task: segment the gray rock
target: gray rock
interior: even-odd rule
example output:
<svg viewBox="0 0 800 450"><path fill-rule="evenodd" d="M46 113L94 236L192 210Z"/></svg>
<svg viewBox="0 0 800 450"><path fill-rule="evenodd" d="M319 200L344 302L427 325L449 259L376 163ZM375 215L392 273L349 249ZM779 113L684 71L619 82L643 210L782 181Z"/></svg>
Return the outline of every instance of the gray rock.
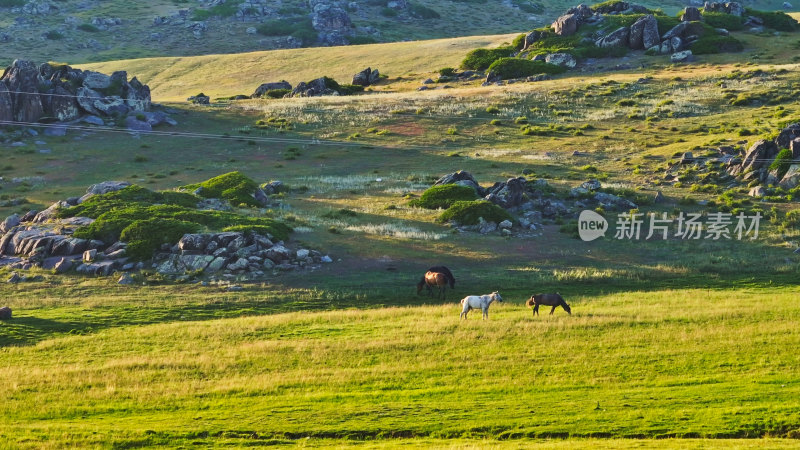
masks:
<svg viewBox="0 0 800 450"><path fill-rule="evenodd" d="M355 74L352 79L352 84L355 85L365 86L369 86L375 83L379 80L379 72L376 68L374 70L368 67L367 68Z"/></svg>
<svg viewBox="0 0 800 450"><path fill-rule="evenodd" d="M211 240L211 235L207 234L186 234L178 241L178 246L180 250L185 252L190 251L194 251L201 252L205 250ZM212 250L216 249L216 245Z"/></svg>
<svg viewBox="0 0 800 450"><path fill-rule="evenodd" d="M797 187L800 183L800 164L792 164L784 176L779 182L780 186L787 189L791 189Z"/></svg>
<svg viewBox="0 0 800 450"><path fill-rule="evenodd" d="M689 6L685 8L681 16L680 21L698 21L702 20L702 16L700 11L698 8Z"/></svg>
<svg viewBox="0 0 800 450"><path fill-rule="evenodd" d="M791 148L792 143L795 139L800 138L800 123L794 123L789 125L781 131L775 141L777 145L781 148Z"/></svg>
<svg viewBox="0 0 800 450"><path fill-rule="evenodd" d="M94 90L102 89L106 89L110 87L112 81L110 76L101 73L95 72L89 72L84 79L83 83L83 87Z"/></svg>
<svg viewBox="0 0 800 450"><path fill-rule="evenodd" d="M330 45L344 45L348 44L348 37L353 34L353 26L350 18L345 10L329 0L309 0L309 5L312 12L312 26L318 33L318 37L321 42Z"/></svg>
<svg viewBox="0 0 800 450"><path fill-rule="evenodd" d="M479 231L482 234L487 234L498 230L498 224L494 222L484 222L480 224Z"/></svg>
<svg viewBox="0 0 800 450"><path fill-rule="evenodd" d="M9 231L13 228L19 225L21 222L20 216L17 214L12 214L5 219L0 226L0 233L5 233Z"/></svg>
<svg viewBox="0 0 800 450"><path fill-rule="evenodd" d="M0 308L0 320L8 320L12 319L12 309L9 307L5 306Z"/></svg>
<svg viewBox="0 0 800 450"><path fill-rule="evenodd" d="M688 62L693 59L693 55L691 50L683 50L685 51L680 51L672 54L670 58L671 62L675 63L682 62Z"/></svg>
<svg viewBox="0 0 800 450"><path fill-rule="evenodd" d="M67 132L67 127L64 125L53 125L46 127L43 133L46 136L56 137L65 136Z"/></svg>
<svg viewBox="0 0 800 450"><path fill-rule="evenodd" d="M131 274L126 273L121 275L117 282L117 284L122 285L131 285L135 284L135 280Z"/></svg>
<svg viewBox="0 0 800 450"><path fill-rule="evenodd" d="M630 31L630 27L621 27L616 30L597 40L595 43L598 47L604 48L619 47L627 47L629 43Z"/></svg>
<svg viewBox="0 0 800 450"><path fill-rule="evenodd" d="M666 202L667 200L666 198L661 191L658 191L655 197L654 198L654 203L657 204L662 204Z"/></svg>
<svg viewBox="0 0 800 450"><path fill-rule="evenodd" d="M573 68L577 65L577 61L571 54L565 53L554 53L552 54L546 54L545 60L547 63L557 65L562 67Z"/></svg>
<svg viewBox="0 0 800 450"><path fill-rule="evenodd" d="M269 91L276 90L292 90L292 85L288 82L284 80L278 82L272 82L261 84L250 97L254 98L259 98L265 96Z"/></svg>
<svg viewBox="0 0 800 450"><path fill-rule="evenodd" d="M481 187L472 175L466 171L461 170L459 171L445 175L436 181L433 185L459 184L461 185L473 187L479 196L485 196L486 194L485 190Z"/></svg>
<svg viewBox="0 0 800 450"><path fill-rule="evenodd" d="M331 257L327 255L325 255L321 257L320 260L322 263L332 263L333 261Z"/></svg>
<svg viewBox="0 0 800 450"><path fill-rule="evenodd" d="M106 181L92 185L87 189L87 193L79 199L78 203L82 203L92 196L104 194L121 190L131 185L128 181Z"/></svg>
<svg viewBox="0 0 800 450"><path fill-rule="evenodd" d="M501 229L508 229L512 228L513 224L511 221L507 220L504 220L498 224L498 227Z"/></svg>
<svg viewBox="0 0 800 450"><path fill-rule="evenodd" d="M83 254L82 258L84 262L91 262L95 260L98 254L97 249L89 249L91 250L86 250Z"/></svg>
<svg viewBox="0 0 800 450"><path fill-rule="evenodd" d="M506 209L518 206L525 202L527 198L525 194L527 181L524 177L509 178L505 183L500 183L487 190L487 195L483 198L501 207Z"/></svg>
<svg viewBox="0 0 800 450"><path fill-rule="evenodd" d="M554 31L554 33L560 36L568 36L573 34L577 31L578 27L578 20L575 14L566 14L559 17L552 23L552 27Z"/></svg>
<svg viewBox="0 0 800 450"><path fill-rule="evenodd" d="M209 105L210 103L210 97L201 93L195 96L191 96L186 100L194 104L205 105Z"/></svg>
<svg viewBox="0 0 800 450"><path fill-rule="evenodd" d="M12 283L12 284L21 282L22 281L22 277L16 272L12 272L12 273L8 279L7 278L7 283Z"/></svg>
<svg viewBox="0 0 800 450"><path fill-rule="evenodd" d="M680 161L678 162L681 164L690 164L694 162L695 160L693 156L692 152L685 152L681 157Z"/></svg>
<svg viewBox="0 0 800 450"><path fill-rule="evenodd" d="M649 14L635 21L630 29L629 42L630 49L648 49L654 46L659 45L661 41L658 30L658 25L657 21L653 15Z"/></svg>
<svg viewBox="0 0 800 450"><path fill-rule="evenodd" d="M80 121L84 123L101 126L105 125L105 123L102 118L99 117L95 115L89 115L82 117Z"/></svg>
<svg viewBox="0 0 800 450"><path fill-rule="evenodd" d="M309 256L310 252L309 250L305 249L299 249L298 251L297 249L296 255L297 259L302 260L303 260Z"/></svg>
<svg viewBox="0 0 800 450"><path fill-rule="evenodd" d="M243 270L248 267L249 262L247 259L243 258L239 258L238 260L232 263L227 265L227 270L232 271L238 271Z"/></svg>
<svg viewBox="0 0 800 450"><path fill-rule="evenodd" d="M132 131L142 131L147 132L152 131L152 125L145 120L140 120L135 116L126 116L124 123L125 128Z"/></svg>
<svg viewBox="0 0 800 450"><path fill-rule="evenodd" d="M58 274L62 274L68 272L73 266L73 260L66 258L62 258L54 264L53 270Z"/></svg>
<svg viewBox="0 0 800 450"><path fill-rule="evenodd" d="M748 194L749 196L757 198L764 197L766 194L766 190L764 187L760 186L756 186L752 188L751 188Z"/></svg>
<svg viewBox="0 0 800 450"><path fill-rule="evenodd" d="M601 189L602 185L601 184L598 180L594 179L590 179L579 186L587 191L595 191Z"/></svg>

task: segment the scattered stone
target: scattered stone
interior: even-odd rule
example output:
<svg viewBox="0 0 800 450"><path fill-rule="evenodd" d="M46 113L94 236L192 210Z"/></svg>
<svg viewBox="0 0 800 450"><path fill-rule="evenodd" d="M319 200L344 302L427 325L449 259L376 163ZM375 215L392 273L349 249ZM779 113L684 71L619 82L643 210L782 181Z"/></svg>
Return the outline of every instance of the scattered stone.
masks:
<svg viewBox="0 0 800 450"><path fill-rule="evenodd" d="M763 197L767 195L765 188L761 186L754 186L756 187L751 188L748 194L749 196L757 198Z"/></svg>
<svg viewBox="0 0 800 450"><path fill-rule="evenodd" d="M693 58L693 54L691 50L686 50L684 51L680 51L673 54L670 57L671 62L675 63L684 62L690 62Z"/></svg>
<svg viewBox="0 0 800 450"><path fill-rule="evenodd" d="M198 94L198 95L187 98L187 102L188 101L194 104L205 105L209 105L210 103L210 97L202 93Z"/></svg>
<svg viewBox="0 0 800 450"><path fill-rule="evenodd" d="M7 283L12 283L12 284L21 282L22 281L22 277L16 272L12 272L11 276L7 279Z"/></svg>
<svg viewBox="0 0 800 450"><path fill-rule="evenodd" d="M265 96L269 91L278 90L292 90L292 85L288 82L284 80L278 82L271 82L265 83L260 85L251 96L251 98L259 98Z"/></svg>
<svg viewBox="0 0 800 450"><path fill-rule="evenodd" d="M513 223L512 222L508 220L504 220L498 224L498 227L501 229L510 229L513 225Z"/></svg>
<svg viewBox="0 0 800 450"><path fill-rule="evenodd" d="M0 308L0 320L8 320L12 319L12 309L9 307L5 306Z"/></svg>

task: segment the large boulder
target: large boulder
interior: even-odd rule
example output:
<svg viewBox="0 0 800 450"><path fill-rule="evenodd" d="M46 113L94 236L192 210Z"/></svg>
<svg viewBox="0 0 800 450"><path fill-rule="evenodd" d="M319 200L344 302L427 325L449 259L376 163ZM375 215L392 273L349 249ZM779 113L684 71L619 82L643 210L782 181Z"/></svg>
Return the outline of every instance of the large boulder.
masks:
<svg viewBox="0 0 800 450"><path fill-rule="evenodd" d="M51 117L63 122L75 120L80 116L80 111L78 103L70 91L62 86L56 86L52 91L52 95L48 95L44 97L44 115Z"/></svg>
<svg viewBox="0 0 800 450"><path fill-rule="evenodd" d="M691 50L686 50L673 53L670 58L671 62L675 63L684 62L688 62L692 60L693 54Z"/></svg>
<svg viewBox="0 0 800 450"><path fill-rule="evenodd" d="M702 20L702 15L699 9L695 7L689 6L684 9L684 10L681 16L681 21L691 22L692 21L698 21Z"/></svg>
<svg viewBox="0 0 800 450"><path fill-rule="evenodd" d="M350 18L346 11L335 3L329 0L310 0L309 3L312 13L312 26L318 33L318 37L321 42L330 45L344 45L348 44L348 37L352 35L353 31L352 23Z"/></svg>
<svg viewBox="0 0 800 450"><path fill-rule="evenodd" d="M791 189L797 187L800 183L800 164L792 164L784 176L779 182L780 186L787 189Z"/></svg>
<svg viewBox="0 0 800 450"><path fill-rule="evenodd" d="M568 68L572 68L576 67L577 63L575 57L568 53L553 53L551 54L547 54L545 58L545 62L555 65Z"/></svg>
<svg viewBox="0 0 800 450"><path fill-rule="evenodd" d="M257 98L262 97L270 91L277 90L292 90L292 85L288 82L284 80L278 82L274 82L264 83L259 86L251 96L251 98Z"/></svg>
<svg viewBox="0 0 800 450"><path fill-rule="evenodd" d="M793 142L796 138L800 137L800 123L794 123L789 125L781 131L775 141L779 148L790 148Z"/></svg>
<svg viewBox="0 0 800 450"><path fill-rule="evenodd" d="M367 68L357 73L353 76L351 84L356 85L365 86L369 86L376 83L379 79L379 71L376 69L372 70L369 66Z"/></svg>
<svg viewBox="0 0 800 450"><path fill-rule="evenodd" d="M525 195L527 180L523 177L509 179L503 183L498 183L491 188L487 189L487 193L485 199L501 207L506 209L518 206L525 202L527 198Z"/></svg>
<svg viewBox="0 0 800 450"><path fill-rule="evenodd" d="M131 185L131 183L124 181L106 181L91 185L87 190L86 194L79 199L77 203L81 203L85 201L89 198L95 195L100 195L121 190Z"/></svg>
<svg viewBox="0 0 800 450"><path fill-rule="evenodd" d="M1 308L0 309L0 320L10 320L12 317L12 311L10 307L5 306Z"/></svg>
<svg viewBox="0 0 800 450"><path fill-rule="evenodd" d="M703 7L704 11L709 12L714 12L730 14L732 15L741 17L744 13L744 9L740 3L736 2L705 2Z"/></svg>
<svg viewBox="0 0 800 450"><path fill-rule="evenodd" d="M597 40L595 43L598 47L604 48L619 47L627 47L629 43L630 31L630 27L621 27L616 30Z"/></svg>
<svg viewBox="0 0 800 450"><path fill-rule="evenodd" d="M577 30L578 26L578 22L577 17L573 14L566 14L556 19L552 24L552 26L554 33L560 36L568 36L574 34Z"/></svg>
<svg viewBox="0 0 800 450"><path fill-rule="evenodd" d="M485 196L486 192L478 183L474 177L469 172L462 170L445 175L437 180L433 185L440 185L455 184L472 187L479 196Z"/></svg>
<svg viewBox="0 0 800 450"><path fill-rule="evenodd" d="M14 108L11 93L7 84L5 81L0 80L0 121L14 121Z"/></svg>
<svg viewBox="0 0 800 450"><path fill-rule="evenodd" d="M648 14L634 22L630 29L629 42L630 49L648 49L660 43L661 42L658 30L658 25L657 21L653 15Z"/></svg>
<svg viewBox="0 0 800 450"><path fill-rule="evenodd" d="M322 77L311 81L307 83L305 82L301 82L291 91L291 97L305 97L328 96L336 96L340 93L332 87L326 77Z"/></svg>
<svg viewBox="0 0 800 450"><path fill-rule="evenodd" d="M778 146L772 141L758 140L747 151L741 165L732 168L730 172L733 175L743 175L749 172L754 172L763 167L768 166L778 153Z"/></svg>

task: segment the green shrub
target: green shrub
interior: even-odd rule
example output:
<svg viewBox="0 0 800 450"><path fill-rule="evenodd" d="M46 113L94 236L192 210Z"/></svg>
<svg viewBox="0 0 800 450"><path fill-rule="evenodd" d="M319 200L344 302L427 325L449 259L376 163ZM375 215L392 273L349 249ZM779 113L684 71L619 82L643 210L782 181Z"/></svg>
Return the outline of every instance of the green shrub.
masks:
<svg viewBox="0 0 800 450"><path fill-rule="evenodd" d="M791 150L787 149L782 149L775 158L769 167L769 171L777 170L777 178L781 180L789 169L793 161L793 155Z"/></svg>
<svg viewBox="0 0 800 450"><path fill-rule="evenodd" d="M290 93L291 93L291 89L274 89L266 91L262 97L268 97L277 99L278 98L282 98L286 95Z"/></svg>
<svg viewBox="0 0 800 450"><path fill-rule="evenodd" d="M54 30L49 30L51 31L47 31L44 35L45 38L49 40L60 40L64 38L63 34L59 32Z"/></svg>
<svg viewBox="0 0 800 450"><path fill-rule="evenodd" d="M290 35L302 40L304 46L310 45L317 40L317 33L314 29L310 18L306 17L295 17L268 21L256 27L258 33L267 36L285 36Z"/></svg>
<svg viewBox="0 0 800 450"><path fill-rule="evenodd" d="M436 10L415 2L411 2L409 5L409 10L412 15L418 18L423 19L439 19L441 16Z"/></svg>
<svg viewBox="0 0 800 450"><path fill-rule="evenodd" d="M512 41L511 45L514 49L518 50L522 50L524 48L525 42L526 34L520 34Z"/></svg>
<svg viewBox="0 0 800 450"><path fill-rule="evenodd" d="M451 77L455 75L456 71L454 68L450 67L446 67L438 70L439 75L442 76L447 77Z"/></svg>
<svg viewBox="0 0 800 450"><path fill-rule="evenodd" d="M508 57L515 51L514 47L499 47L494 49L487 49L481 48L470 51L462 62L461 67L465 69L478 70L485 70L497 60Z"/></svg>
<svg viewBox="0 0 800 450"><path fill-rule="evenodd" d="M347 84L343 84L339 86L338 92L342 95L350 95L354 94L358 92L364 92L364 86L358 85Z"/></svg>
<svg viewBox="0 0 800 450"><path fill-rule="evenodd" d="M178 242L184 234L198 232L201 228L198 224L177 220L155 218L135 221L123 229L120 235L120 240L127 242L126 255L135 260L146 260L151 258L156 250L163 244L168 244L172 245Z"/></svg>
<svg viewBox="0 0 800 450"><path fill-rule="evenodd" d="M693 53L698 55L703 54L714 54L724 52L739 52L744 49L743 44L735 38L728 36L717 36L706 36L702 37L695 42L691 44L690 49Z"/></svg>
<svg viewBox="0 0 800 450"><path fill-rule="evenodd" d="M437 221L442 222L454 221L462 225L475 225L479 223L481 218L487 221L499 223L505 220L513 221L513 218L505 210L494 204L485 200L475 200L473 201L458 201L454 203L437 218Z"/></svg>
<svg viewBox="0 0 800 450"><path fill-rule="evenodd" d="M104 213L115 209L138 205L159 204L189 207L195 207L199 200L197 196L187 193L170 191L156 192L136 185L132 185L121 190L91 197L82 203L76 206L59 210L56 216L63 218L80 216L84 217L97 218Z"/></svg>
<svg viewBox="0 0 800 450"><path fill-rule="evenodd" d="M542 61L534 61L515 58L501 58L490 65L488 70L492 71L502 78L507 79L518 78L541 74L559 74L565 72L567 69L563 67L546 63Z"/></svg>
<svg viewBox="0 0 800 450"><path fill-rule="evenodd" d="M234 2L230 3L225 3L214 6L206 10L200 9L194 10L191 19L193 21L203 21L213 17L231 17L238 11L238 3Z"/></svg>
<svg viewBox="0 0 800 450"><path fill-rule="evenodd" d="M260 206L252 195L259 186L256 182L237 171L224 174L210 179L200 183L184 186L183 189L193 191L200 188L198 195L205 198L221 198L227 200L234 205L244 204L251 206Z"/></svg>
<svg viewBox="0 0 800 450"><path fill-rule="evenodd" d="M93 25L88 23L84 23L77 26L77 29L83 31L88 32L92 32L92 33L101 31L97 27Z"/></svg>
<svg viewBox="0 0 800 450"><path fill-rule="evenodd" d="M433 186L425 191L420 197L409 202L409 205L429 209L448 208L458 201L469 201L477 199L476 191L471 187L454 184L441 185Z"/></svg>
<svg viewBox="0 0 800 450"><path fill-rule="evenodd" d="M399 14L398 13L395 9L387 7L383 7L380 12L382 16L387 17L395 17Z"/></svg>
<svg viewBox="0 0 800 450"><path fill-rule="evenodd" d="M745 14L752 16L757 17L763 20L765 27L780 31L792 32L800 28L800 24L793 18L787 14L779 11L769 12L756 10L749 8L745 8Z"/></svg>
<svg viewBox="0 0 800 450"><path fill-rule="evenodd" d="M744 20L742 17L720 12L703 11L702 15L706 24L715 28L723 28L730 31L739 31L744 29Z"/></svg>
<svg viewBox="0 0 800 450"><path fill-rule="evenodd" d="M529 14L540 14L544 12L544 6L540 3L527 0L512 0L512 4L517 7L522 11Z"/></svg>
<svg viewBox="0 0 800 450"><path fill-rule="evenodd" d="M679 24L680 20L676 17L663 15L655 15L656 20L657 22L659 35L662 36L667 32Z"/></svg>

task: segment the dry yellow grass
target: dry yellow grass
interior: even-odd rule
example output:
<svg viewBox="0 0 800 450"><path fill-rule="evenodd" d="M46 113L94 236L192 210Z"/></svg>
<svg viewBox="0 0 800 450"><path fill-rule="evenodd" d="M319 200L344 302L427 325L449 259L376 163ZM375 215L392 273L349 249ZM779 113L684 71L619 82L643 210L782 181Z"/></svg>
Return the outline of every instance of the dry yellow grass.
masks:
<svg viewBox="0 0 800 450"><path fill-rule="evenodd" d="M157 101L181 101L201 91L212 97L227 96L238 94L251 94L259 84L284 79L294 84L323 76L329 76L342 83L349 83L353 74L369 66L393 78L412 74L429 72L448 66L457 67L468 50L483 47L493 47L512 40L515 34L480 36L422 41L339 47L279 50L237 54L208 55L193 57L169 57L114 61L81 65L80 68L109 73L119 70L125 70L150 86Z"/></svg>

